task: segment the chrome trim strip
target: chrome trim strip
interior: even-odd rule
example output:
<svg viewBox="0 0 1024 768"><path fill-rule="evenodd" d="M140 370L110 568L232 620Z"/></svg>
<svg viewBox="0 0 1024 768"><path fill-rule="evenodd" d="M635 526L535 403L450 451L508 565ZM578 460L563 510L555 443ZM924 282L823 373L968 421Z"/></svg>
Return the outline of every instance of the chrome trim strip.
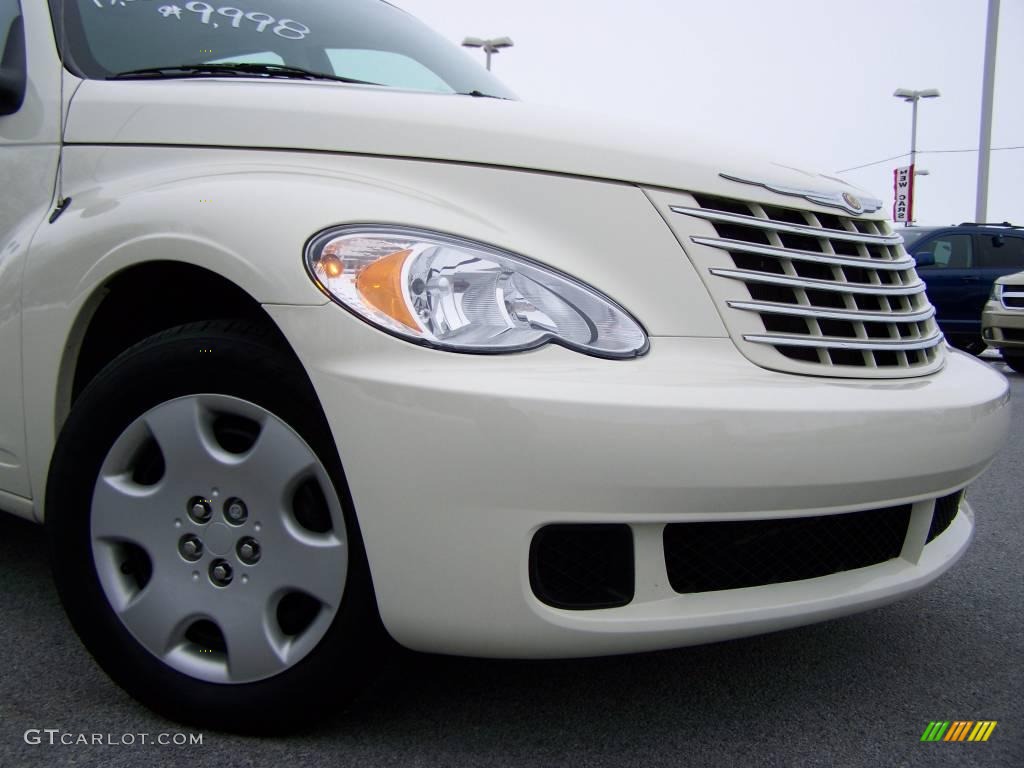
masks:
<svg viewBox="0 0 1024 768"><path fill-rule="evenodd" d="M896 260L884 260L861 257L844 256L811 252L802 250L781 248L724 238L713 238L698 236L691 236L691 241L698 244L729 251L736 251L811 262L893 271L911 269L915 267L915 261L909 257Z"/></svg>
<svg viewBox="0 0 1024 768"><path fill-rule="evenodd" d="M846 293L897 296L913 295L924 292L925 284L920 280L908 285L872 285L856 283L846 283L763 273L749 270L711 268L710 273L719 276L747 282L752 282L798 288Z"/></svg>
<svg viewBox="0 0 1024 768"><path fill-rule="evenodd" d="M705 209L671 205L670 210L677 213L713 221L717 221L818 238L825 238L885 246L897 246L903 244L901 235L874 235L863 233L779 222L747 215L727 213Z"/></svg>
<svg viewBox="0 0 1024 768"><path fill-rule="evenodd" d="M719 176L728 180L760 187L779 194L796 197L800 197L806 200L823 206L839 208L858 216L863 213L872 213L882 208L883 202L875 198L858 196L848 191L831 191L794 187L778 184L768 181L751 179L720 173Z"/></svg>
<svg viewBox="0 0 1024 768"><path fill-rule="evenodd" d="M829 309L772 302L744 301L728 301L727 305L731 308L761 313L862 322L910 323L927 321L935 316L935 308L930 305L924 309L907 312L881 312L873 311Z"/></svg>
<svg viewBox="0 0 1024 768"><path fill-rule="evenodd" d="M749 342L777 346L790 346L816 348L862 350L877 351L912 351L933 348L942 342L943 336L940 332L926 338L909 340L852 340L833 337L820 337L780 334L744 335L744 339Z"/></svg>

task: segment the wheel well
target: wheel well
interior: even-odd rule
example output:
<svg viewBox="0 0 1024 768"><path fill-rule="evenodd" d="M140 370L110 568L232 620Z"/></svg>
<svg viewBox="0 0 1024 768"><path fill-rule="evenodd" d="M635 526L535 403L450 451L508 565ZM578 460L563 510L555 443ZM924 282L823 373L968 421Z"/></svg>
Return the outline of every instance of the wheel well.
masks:
<svg viewBox="0 0 1024 768"><path fill-rule="evenodd" d="M70 404L74 402L91 380L110 362L122 352L141 340L161 331L190 322L217 319L237 319L255 321L277 328L257 301L232 282L213 272L193 265L173 262L151 262L130 268L116 274L103 286L104 296L89 321L81 341L71 380Z"/></svg>

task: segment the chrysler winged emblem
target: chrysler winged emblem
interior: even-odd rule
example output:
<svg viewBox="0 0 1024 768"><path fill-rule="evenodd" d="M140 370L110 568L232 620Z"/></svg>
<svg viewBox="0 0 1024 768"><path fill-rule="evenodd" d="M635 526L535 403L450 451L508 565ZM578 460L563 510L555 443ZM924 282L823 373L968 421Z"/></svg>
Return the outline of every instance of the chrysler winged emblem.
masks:
<svg viewBox="0 0 1024 768"><path fill-rule="evenodd" d="M803 198L811 202L826 206L840 208L852 214L857 215L865 213L872 213L880 209L883 205L882 201L872 198L859 197L849 192L843 192L785 186L766 181L744 178L723 173L719 173L721 177L732 181L761 187L779 194Z"/></svg>

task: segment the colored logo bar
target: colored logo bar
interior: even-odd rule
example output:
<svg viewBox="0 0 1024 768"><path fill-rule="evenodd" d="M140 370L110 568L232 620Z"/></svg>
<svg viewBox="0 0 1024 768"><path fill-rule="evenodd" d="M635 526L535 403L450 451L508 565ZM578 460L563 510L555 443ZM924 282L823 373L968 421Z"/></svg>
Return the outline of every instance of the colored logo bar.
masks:
<svg viewBox="0 0 1024 768"><path fill-rule="evenodd" d="M920 741L925 742L949 741L961 742L966 741L975 742L988 741L998 721L933 721L928 724L921 737Z"/></svg>

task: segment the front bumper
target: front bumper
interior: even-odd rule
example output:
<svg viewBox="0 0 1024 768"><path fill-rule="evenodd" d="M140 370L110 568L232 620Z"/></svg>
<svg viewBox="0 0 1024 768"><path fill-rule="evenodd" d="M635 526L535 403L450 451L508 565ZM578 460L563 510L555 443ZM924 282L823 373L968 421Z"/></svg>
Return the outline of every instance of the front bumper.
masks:
<svg viewBox="0 0 1024 768"><path fill-rule="evenodd" d="M586 656L681 646L781 629L879 605L921 587L942 573L964 552L973 532L973 519L966 504L945 532L924 546L934 499L966 486L982 472L1007 436L1008 394L1005 378L961 353L951 353L944 370L930 376L900 380L839 380L775 373L750 364L728 339L654 337L649 355L626 363L598 360L552 346L532 353L488 357L452 354L419 348L377 332L334 305L317 307L267 306L311 376L337 443L362 531L383 622L397 641L416 650L499 657ZM903 552L879 565L798 582L690 595L674 594L666 577L661 532L666 523L808 516L887 507L914 504ZM548 523L629 523L636 552L636 594L629 606L589 611L561 610L541 603L532 593L527 564L532 535Z"/></svg>
<svg viewBox="0 0 1024 768"><path fill-rule="evenodd" d="M1024 352L1024 309L1007 309L999 302L990 300L985 306L982 318L982 336L988 346L1000 349Z"/></svg>

